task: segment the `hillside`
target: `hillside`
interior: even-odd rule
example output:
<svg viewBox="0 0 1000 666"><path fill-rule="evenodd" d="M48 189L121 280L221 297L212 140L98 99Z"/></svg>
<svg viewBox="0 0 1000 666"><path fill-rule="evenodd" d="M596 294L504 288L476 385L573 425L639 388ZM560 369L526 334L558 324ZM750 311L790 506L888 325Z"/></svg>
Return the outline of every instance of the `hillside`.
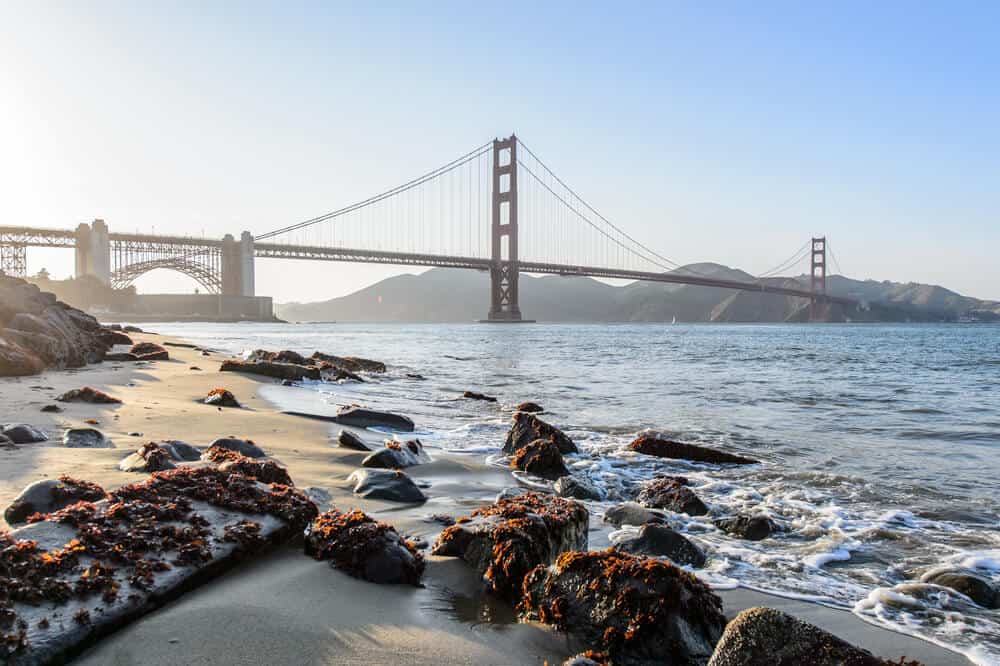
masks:
<svg viewBox="0 0 1000 666"><path fill-rule="evenodd" d="M699 286L638 282L617 287L587 277L534 276L522 274L520 281L520 303L525 317L552 322L592 322L615 321L652 322L666 321L691 322L767 322L800 321L806 319L808 302L804 299ZM485 318L488 309L489 277L487 273L453 269L432 269L420 275L408 274L389 278L352 294L322 302L277 304L277 316L290 321L397 322L466 322ZM983 301L963 296L939 286L910 283L858 281L838 276L828 278L830 294L854 298L869 305L863 312L846 315L851 320L880 321L952 321L976 311L983 318L1000 317L1000 303ZM748 273L716 264L704 263L677 269L707 276L749 281L753 279ZM768 284L807 287L808 275L791 278L768 278ZM846 316L840 308L830 308L830 320L843 320Z"/></svg>

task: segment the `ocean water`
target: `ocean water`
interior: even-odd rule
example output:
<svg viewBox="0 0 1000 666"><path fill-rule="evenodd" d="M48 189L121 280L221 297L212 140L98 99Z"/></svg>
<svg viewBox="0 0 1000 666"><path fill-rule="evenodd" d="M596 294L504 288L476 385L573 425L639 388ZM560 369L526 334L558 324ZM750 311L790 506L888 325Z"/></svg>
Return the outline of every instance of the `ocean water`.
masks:
<svg viewBox="0 0 1000 666"><path fill-rule="evenodd" d="M574 474L587 476L606 493L606 501L589 503L595 513L634 495L640 483L660 473L683 473L712 510L709 517L672 516L670 523L705 548L710 558L696 574L717 587L743 586L849 609L867 621L923 637L962 652L980 664L1000 664L1000 611L983 609L955 591L920 583L921 574L940 566L962 566L1000 583L1000 327L971 325L501 325L185 324L148 325L234 354L251 348L315 350L381 359L390 370L366 383L311 384L301 388L277 387L267 395L288 409L317 392L331 409L354 402L411 415L425 444L503 464L498 455L514 404L530 399L546 407L544 419L564 429L583 449L567 461ZM645 429L755 457L763 464L737 468L690 464L633 454L626 446ZM766 512L784 529L762 542L743 541L717 531L710 518L737 512ZM499 397L496 405L457 398L468 388ZM608 528L607 538L614 542L630 532Z"/></svg>

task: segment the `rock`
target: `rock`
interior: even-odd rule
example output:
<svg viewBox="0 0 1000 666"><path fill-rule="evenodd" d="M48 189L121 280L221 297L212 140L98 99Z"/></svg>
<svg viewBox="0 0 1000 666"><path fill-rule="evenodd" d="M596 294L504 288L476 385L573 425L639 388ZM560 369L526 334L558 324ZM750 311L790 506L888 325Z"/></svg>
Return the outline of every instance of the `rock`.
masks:
<svg viewBox="0 0 1000 666"><path fill-rule="evenodd" d="M311 358L318 361L326 362L353 372L362 372L383 373L387 370L385 364L381 362L357 357L342 357L323 353L316 350Z"/></svg>
<svg viewBox="0 0 1000 666"><path fill-rule="evenodd" d="M114 444L109 440L98 430L91 428L72 428L64 431L62 439L63 446L69 448L114 448Z"/></svg>
<svg viewBox="0 0 1000 666"><path fill-rule="evenodd" d="M406 373L405 376L412 379L419 380L425 380L426 378L422 375L418 373Z"/></svg>
<svg viewBox="0 0 1000 666"><path fill-rule="evenodd" d="M700 462L726 464L757 464L759 461L705 447L648 436L640 436L631 443L630 447L633 451L662 458L681 459Z"/></svg>
<svg viewBox="0 0 1000 666"><path fill-rule="evenodd" d="M984 608L991 609L1000 608L1000 590L988 580L971 571L963 569L935 569L924 574L921 578L921 582L947 587L967 596L978 605Z"/></svg>
<svg viewBox="0 0 1000 666"><path fill-rule="evenodd" d="M549 439L555 442L560 452L564 454L579 452L574 442L560 430L552 426L531 414L523 412L516 412L513 417L513 424L507 435L502 451L506 455L512 455L519 449L538 439Z"/></svg>
<svg viewBox="0 0 1000 666"><path fill-rule="evenodd" d="M132 339L122 331L108 328L107 331L107 339L111 345L126 345L131 346L134 344Z"/></svg>
<svg viewBox="0 0 1000 666"><path fill-rule="evenodd" d="M272 460L257 460L241 456L239 459L226 461L219 465L220 471L239 474L267 484L280 484L288 486L295 486L287 471L287 469Z"/></svg>
<svg viewBox="0 0 1000 666"><path fill-rule="evenodd" d="M589 650L572 657L563 662L563 666L613 666L609 660L607 654Z"/></svg>
<svg viewBox="0 0 1000 666"><path fill-rule="evenodd" d="M140 328L133 325L127 325L122 328L122 330L127 333L143 333L144 331Z"/></svg>
<svg viewBox="0 0 1000 666"><path fill-rule="evenodd" d="M200 460L202 453L200 449L185 442L177 440L166 440L159 443L160 445L169 451L172 459L176 461L189 462Z"/></svg>
<svg viewBox="0 0 1000 666"><path fill-rule="evenodd" d="M223 388L215 388L209 392L203 400L204 404L220 407L225 407L240 408L241 406L231 391Z"/></svg>
<svg viewBox="0 0 1000 666"><path fill-rule="evenodd" d="M61 413L63 410L63 408L57 405L53 404L43 406L40 410L41 412L50 413Z"/></svg>
<svg viewBox="0 0 1000 666"><path fill-rule="evenodd" d="M668 477L657 477L643 486L637 498L638 502L646 507L668 509L675 512L687 514L693 516L708 514L708 508L700 498L690 489L674 478Z"/></svg>
<svg viewBox="0 0 1000 666"><path fill-rule="evenodd" d="M749 516L740 514L735 516L717 519L713 521L716 527L739 538L755 541L765 539L781 528L771 519L762 515Z"/></svg>
<svg viewBox="0 0 1000 666"><path fill-rule="evenodd" d="M169 353L164 347L158 344L150 342L141 342L132 346L130 353L136 356L137 360L144 360L148 361L155 360L169 360Z"/></svg>
<svg viewBox="0 0 1000 666"><path fill-rule="evenodd" d="M347 479L355 484L353 492L367 499L377 499L400 502L417 503L426 501L426 497L409 476L398 470L362 469L354 471Z"/></svg>
<svg viewBox="0 0 1000 666"><path fill-rule="evenodd" d="M482 576L488 590L513 603L520 599L523 578L534 567L551 563L563 552L587 548L589 516L586 508L580 503L541 493L529 492L517 497L506 499L478 508L468 517L458 519L454 525L445 529L438 538L432 551L435 555L460 557Z"/></svg>
<svg viewBox="0 0 1000 666"><path fill-rule="evenodd" d="M371 427L383 427L398 431L411 432L415 429L413 421L406 416L357 407L346 407L338 412L335 418L336 422L346 425L364 428Z"/></svg>
<svg viewBox="0 0 1000 666"><path fill-rule="evenodd" d="M372 450L361 438L352 432L345 430L341 430L338 434L337 441L340 446L346 448L354 450L368 452Z"/></svg>
<svg viewBox="0 0 1000 666"><path fill-rule="evenodd" d="M419 440L409 440L405 442L399 442L390 440L385 442L384 448L372 453L362 461L362 467L375 468L400 469L429 462L430 459Z"/></svg>
<svg viewBox="0 0 1000 666"><path fill-rule="evenodd" d="M641 526L638 536L619 542L615 547L619 550L632 554L668 558L677 565L690 565L696 567L702 567L706 561L706 555L700 548L685 537L669 527L658 523L651 523Z"/></svg>
<svg viewBox="0 0 1000 666"><path fill-rule="evenodd" d="M44 432L28 424L5 424L0 429L0 434L4 435L14 443L19 444L43 442L49 439L48 435Z"/></svg>
<svg viewBox="0 0 1000 666"><path fill-rule="evenodd" d="M233 437L218 438L212 442L207 450L201 456L203 460L212 460L218 463L209 452L222 450L232 451L242 456L253 458L262 458L266 456L265 452L251 440L246 440Z"/></svg>
<svg viewBox="0 0 1000 666"><path fill-rule="evenodd" d="M167 470L176 468L169 450L153 442L149 442L141 447L135 452L122 459L118 466L119 470L126 472L135 472L148 473Z"/></svg>
<svg viewBox="0 0 1000 666"><path fill-rule="evenodd" d="M562 497L585 500L593 500L598 501L604 499L603 493L594 485L590 481L571 475L566 475L559 478L555 481L554 487L555 493Z"/></svg>
<svg viewBox="0 0 1000 666"><path fill-rule="evenodd" d="M494 502L499 502L502 500L518 497L532 491L520 486L509 486L502 489L497 495L494 500Z"/></svg>
<svg viewBox="0 0 1000 666"><path fill-rule="evenodd" d="M603 551L563 553L552 566L536 568L526 576L520 610L523 618L551 624L560 630L572 632L592 648L607 653L613 664L703 664L708 659L726 624L721 599L692 574L666 561L635 556L611 549Z"/></svg>
<svg viewBox="0 0 1000 666"><path fill-rule="evenodd" d="M341 368L325 362L321 362L319 366L322 379L328 381L350 381L365 382L363 378L355 373L343 368Z"/></svg>
<svg viewBox="0 0 1000 666"><path fill-rule="evenodd" d="M288 379L284 379L280 382L282 386L297 386L296 382L294 380Z"/></svg>
<svg viewBox="0 0 1000 666"><path fill-rule="evenodd" d="M665 517L661 514L651 510L635 502L625 502L611 507L605 512L603 520L617 527L624 525L640 526L649 523L666 523Z"/></svg>
<svg viewBox="0 0 1000 666"><path fill-rule="evenodd" d="M109 353L104 356L104 361L111 362L130 362L139 360L139 357L130 352L123 352L121 353Z"/></svg>
<svg viewBox="0 0 1000 666"><path fill-rule="evenodd" d="M64 393L56 398L57 401L64 402L82 402L96 404L122 404L121 400L111 396L104 392L92 387L87 386L79 389L73 389Z"/></svg>
<svg viewBox="0 0 1000 666"><path fill-rule="evenodd" d="M885 662L866 651L856 647L821 629L775 609L758 607L743 610L728 624L709 661L707 666L755 666L759 664L802 664L810 666L885 666Z"/></svg>
<svg viewBox="0 0 1000 666"><path fill-rule="evenodd" d="M6 435L0 434L0 447L10 449L17 449L16 444L8 437Z"/></svg>
<svg viewBox="0 0 1000 666"><path fill-rule="evenodd" d="M544 408L540 405L536 403L528 401L529 402L523 402L515 407L515 411L529 413L536 413L543 412Z"/></svg>
<svg viewBox="0 0 1000 666"><path fill-rule="evenodd" d="M4 517L8 524L12 525L25 522L32 514L48 514L80 501L94 502L105 498L105 491L99 486L67 476L62 476L58 480L48 479L37 481L29 485L19 494L5 511Z"/></svg>
<svg viewBox="0 0 1000 666"><path fill-rule="evenodd" d="M261 375L281 379L299 380L306 379L321 380L320 370L313 366L302 366L289 363L285 363L266 361L253 362L253 361L226 360L221 364L220 371L225 372L236 372Z"/></svg>
<svg viewBox="0 0 1000 666"><path fill-rule="evenodd" d="M356 510L348 513L332 510L317 517L307 528L305 534L305 553L319 560L330 560L332 566L354 577L377 583L418 585L425 567L424 559L413 543L401 537L394 528L384 523L377 522L364 513Z"/></svg>
<svg viewBox="0 0 1000 666"><path fill-rule="evenodd" d="M274 352L261 349L257 349L246 356L246 361L287 363L291 364L307 366L316 365L310 360L298 353L290 350L285 350Z"/></svg>
<svg viewBox="0 0 1000 666"><path fill-rule="evenodd" d="M557 445L554 441L543 439L538 439L516 450L510 463L511 467L545 479L554 480L569 474Z"/></svg>
<svg viewBox="0 0 1000 666"><path fill-rule="evenodd" d="M463 398L495 403L497 402L497 398L480 393L472 391L466 390L463 394Z"/></svg>
<svg viewBox="0 0 1000 666"><path fill-rule="evenodd" d="M26 376L41 373L45 368L45 362L33 352L8 339L3 332L0 332L0 376Z"/></svg>

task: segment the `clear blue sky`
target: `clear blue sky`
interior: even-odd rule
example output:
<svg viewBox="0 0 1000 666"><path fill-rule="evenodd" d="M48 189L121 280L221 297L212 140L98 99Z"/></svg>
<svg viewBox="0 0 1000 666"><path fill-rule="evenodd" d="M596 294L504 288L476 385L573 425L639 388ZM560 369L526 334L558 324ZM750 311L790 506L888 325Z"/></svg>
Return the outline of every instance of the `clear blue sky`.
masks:
<svg viewBox="0 0 1000 666"><path fill-rule="evenodd" d="M710 260L760 273L785 258L813 234L827 234L845 272L851 277L936 282L970 295L1000 298L1000 3L694 3L641 4L463 3L266 4L96 3L8 3L0 6L0 206L6 222L63 227L103 216L112 228L216 236L245 229L257 234L339 207L406 180L493 138L515 131L609 218L670 258L686 262ZM259 261L258 290L284 300L310 300L343 295L394 271L383 267ZM70 255L38 251L29 257L31 271L45 266L59 276L73 270ZM190 289L186 278L153 273L139 284L144 290Z"/></svg>

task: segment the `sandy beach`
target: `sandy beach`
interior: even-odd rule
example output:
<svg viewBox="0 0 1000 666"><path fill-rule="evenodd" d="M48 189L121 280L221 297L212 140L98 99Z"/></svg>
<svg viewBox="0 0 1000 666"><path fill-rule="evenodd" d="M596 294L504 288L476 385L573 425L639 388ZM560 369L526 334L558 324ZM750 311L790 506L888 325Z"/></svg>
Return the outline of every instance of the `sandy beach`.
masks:
<svg viewBox="0 0 1000 666"><path fill-rule="evenodd" d="M424 588L378 585L354 579L302 554L301 545L294 543L269 551L111 635L79 657L79 664L129 664L290 663L525 664L560 663L583 647L542 626L517 623L511 608L483 598L473 571L459 560L429 556ZM319 508L360 508L412 538L432 543L442 526L426 519L434 513L457 515L494 498L501 489L516 483L506 471L485 465L480 457L431 451L434 462L406 470L416 481L429 483L427 504L416 506L358 499L345 480L365 455L337 447L331 440L332 424L285 415L257 394L263 382L244 375L218 372L225 355L169 344L171 359L142 365L111 363L23 378L0 380L0 402L6 406L5 421L22 421L43 428L53 439L49 442L0 451L0 501L5 507L30 482L67 473L112 488L143 479L143 475L117 471L118 461L145 442L174 439L205 447L214 438L231 435L252 439L272 457L284 464L298 487L329 494L329 502ZM721 592L727 616L754 605L778 607L885 658L913 657L927 664L968 664L964 657L931 644L870 625L847 612L741 589ZM66 404L60 414L39 411L63 391L85 385L99 388L123 400L123 405ZM115 443L112 449L70 449L57 446L63 428L86 425L89 419ZM245 406L241 409L218 409L198 402L217 385L230 389ZM183 342L144 333L136 341ZM372 442L377 441L375 433L364 434ZM606 545L592 539L591 548Z"/></svg>

